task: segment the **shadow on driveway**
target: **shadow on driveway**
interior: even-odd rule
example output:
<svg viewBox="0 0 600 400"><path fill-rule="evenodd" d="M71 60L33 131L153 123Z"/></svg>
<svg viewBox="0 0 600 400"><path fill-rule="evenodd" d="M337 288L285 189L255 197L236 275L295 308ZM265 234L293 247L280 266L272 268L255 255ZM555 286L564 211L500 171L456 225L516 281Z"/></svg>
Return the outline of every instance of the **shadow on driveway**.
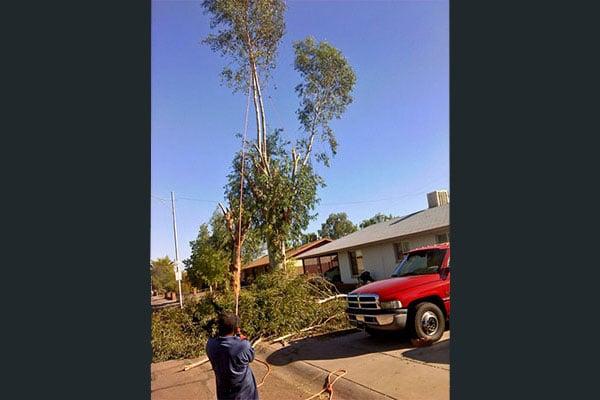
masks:
<svg viewBox="0 0 600 400"><path fill-rule="evenodd" d="M450 339L446 339L436 343L429 347L415 348L402 353L404 357L415 360L427 363L445 364L450 365Z"/></svg>
<svg viewBox="0 0 600 400"><path fill-rule="evenodd" d="M361 331L351 329L343 331L322 335L293 342L289 345L274 352L267 357L267 362L275 366L284 366L296 361L311 360L326 360L348 358L369 354L404 350L403 355L408 358L428 363L442 363L449 364L449 340L447 339L428 347L414 348L406 334L398 333L377 337L372 337Z"/></svg>

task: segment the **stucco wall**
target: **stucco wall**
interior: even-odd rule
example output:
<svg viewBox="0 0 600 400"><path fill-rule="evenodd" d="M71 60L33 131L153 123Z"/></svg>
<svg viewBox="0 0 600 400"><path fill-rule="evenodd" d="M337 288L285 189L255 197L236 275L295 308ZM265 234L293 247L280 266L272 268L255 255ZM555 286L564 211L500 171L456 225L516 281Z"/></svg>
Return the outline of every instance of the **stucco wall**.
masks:
<svg viewBox="0 0 600 400"><path fill-rule="evenodd" d="M387 278L390 276L396 264L394 249L392 242L384 244L362 248L362 252L365 270L370 271L371 275L375 280L379 280Z"/></svg>
<svg viewBox="0 0 600 400"><path fill-rule="evenodd" d="M389 278L398 263L396 262L393 242L357 248L362 251L365 270L370 271L372 276L375 280L379 280ZM352 276L351 271L348 253L347 251L343 251L338 254L340 265L340 269L342 282L347 283L357 283L357 278ZM406 239L400 240L409 242L409 249L428 245L432 245L436 243L436 234L426 234L428 235L416 236Z"/></svg>
<svg viewBox="0 0 600 400"><path fill-rule="evenodd" d="M341 278L343 283L357 283L356 279L352 277L348 253L343 251L343 252L338 253L338 259L340 266L340 272Z"/></svg>

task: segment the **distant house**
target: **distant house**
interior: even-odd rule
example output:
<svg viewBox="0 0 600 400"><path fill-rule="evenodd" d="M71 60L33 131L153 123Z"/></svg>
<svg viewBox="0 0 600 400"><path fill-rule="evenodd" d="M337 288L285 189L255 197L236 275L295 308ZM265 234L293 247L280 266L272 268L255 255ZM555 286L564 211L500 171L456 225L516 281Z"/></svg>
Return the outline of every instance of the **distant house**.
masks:
<svg viewBox="0 0 600 400"><path fill-rule="evenodd" d="M302 261L296 258L308 251L330 243L332 240L328 238L322 238L286 251L286 256L288 259L292 258L296 259L295 263L296 271L300 274L305 272ZM242 267L242 274L241 279L244 281L249 282L253 280L261 273L265 272L269 265L269 259L268 254L257 259ZM332 266L328 269L334 268Z"/></svg>
<svg viewBox="0 0 600 400"><path fill-rule="evenodd" d="M342 283L348 284L357 283L357 276L367 269L375 280L388 278L407 252L414 248L439 243L449 242L450 221L449 216L449 197L447 191L435 191L427 195L429 208L407 215L369 226L363 229L319 247L302 253L298 258L302 260L304 271L319 271L322 265L338 264Z"/></svg>

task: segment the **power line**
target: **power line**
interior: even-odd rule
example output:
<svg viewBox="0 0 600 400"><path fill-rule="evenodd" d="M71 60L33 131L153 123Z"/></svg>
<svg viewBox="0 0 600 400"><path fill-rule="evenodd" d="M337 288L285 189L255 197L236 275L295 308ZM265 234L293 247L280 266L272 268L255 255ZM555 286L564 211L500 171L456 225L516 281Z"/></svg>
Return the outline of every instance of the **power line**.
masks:
<svg viewBox="0 0 600 400"><path fill-rule="evenodd" d="M211 200L201 199L186 197L179 197L179 199L201 202L215 203L219 203L219 201Z"/></svg>
<svg viewBox="0 0 600 400"><path fill-rule="evenodd" d="M423 190L418 192L403 194L403 195L381 198L365 200L360 200L348 202L332 202L318 204L321 206L331 206L350 205L357 204L372 203L400 199L415 196L424 194L429 192L431 190ZM219 203L219 201L213 200L201 199L189 197L179 197L178 200L184 200L200 202L215 203ZM165 200L157 196L151 195L159 200L164 201Z"/></svg>

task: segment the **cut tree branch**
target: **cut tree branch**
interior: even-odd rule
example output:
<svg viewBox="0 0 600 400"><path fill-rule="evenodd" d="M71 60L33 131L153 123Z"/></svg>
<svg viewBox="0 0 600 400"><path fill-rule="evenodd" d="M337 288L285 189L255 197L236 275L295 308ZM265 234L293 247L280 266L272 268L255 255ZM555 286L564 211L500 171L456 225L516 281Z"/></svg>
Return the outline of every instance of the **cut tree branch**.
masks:
<svg viewBox="0 0 600 400"><path fill-rule="evenodd" d="M323 299L317 301L318 304L322 304L329 301L339 298L344 298L348 296L345 294L336 294L338 295L331 296L327 298Z"/></svg>
<svg viewBox="0 0 600 400"><path fill-rule="evenodd" d="M324 325L332 319L336 317L341 314L336 314L326 319L323 323L306 328L300 330L296 332L285 335L282 336L275 339L271 340L271 343L275 343L286 339L287 338L295 335L301 333L315 329Z"/></svg>

